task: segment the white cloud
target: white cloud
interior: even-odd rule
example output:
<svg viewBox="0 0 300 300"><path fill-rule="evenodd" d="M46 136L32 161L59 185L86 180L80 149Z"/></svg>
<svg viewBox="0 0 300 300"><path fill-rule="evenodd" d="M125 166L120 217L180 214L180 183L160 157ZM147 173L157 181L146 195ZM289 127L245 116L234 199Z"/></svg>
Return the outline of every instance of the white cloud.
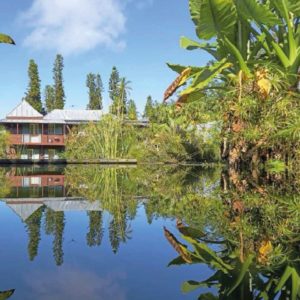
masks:
<svg viewBox="0 0 300 300"><path fill-rule="evenodd" d="M68 266L65 266L54 271L44 271L38 270L30 273L30 277L26 273L25 280L26 288L23 297L25 299L62 300L68 299L77 300L87 299L92 300L105 300L109 299L116 300L126 300L126 292L123 281L126 277L126 273L115 272L111 272L107 274L97 274L97 273Z"/></svg>
<svg viewBox="0 0 300 300"><path fill-rule="evenodd" d="M125 48L125 42L121 39L125 29L126 18L124 14L124 7L119 0L33 0L31 7L21 15L21 19L22 23L29 27L31 31L24 41L24 45L32 48L41 50L48 49L53 49L65 55L83 52L90 50L98 46L103 46L118 50Z"/></svg>

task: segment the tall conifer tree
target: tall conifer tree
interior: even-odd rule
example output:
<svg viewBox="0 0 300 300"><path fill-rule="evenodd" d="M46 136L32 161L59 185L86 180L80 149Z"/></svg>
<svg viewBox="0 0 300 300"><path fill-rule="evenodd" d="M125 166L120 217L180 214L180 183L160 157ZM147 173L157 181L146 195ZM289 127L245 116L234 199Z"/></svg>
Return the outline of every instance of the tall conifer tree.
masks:
<svg viewBox="0 0 300 300"><path fill-rule="evenodd" d="M29 78L29 82L27 91L25 96L25 100L34 108L38 111L42 113L42 103L41 99L40 82L41 82L39 77L38 66L32 58L29 62L28 74Z"/></svg>
<svg viewBox="0 0 300 300"><path fill-rule="evenodd" d="M45 104L46 110L48 113L55 109L55 90L53 86L49 85L48 84L45 88L44 93Z"/></svg>
<svg viewBox="0 0 300 300"><path fill-rule="evenodd" d="M116 114L117 114L117 103L119 100L119 88L120 78L119 73L116 67L114 66L112 69L112 70L109 81L109 96L111 100L111 108L110 106L111 113Z"/></svg>
<svg viewBox="0 0 300 300"><path fill-rule="evenodd" d="M55 93L55 103L54 108L59 109L63 109L65 104L65 95L63 83L63 72L64 64L62 55L58 54L57 55L54 63L53 72L54 85Z"/></svg>
<svg viewBox="0 0 300 300"><path fill-rule="evenodd" d="M93 110L99 110L103 108L102 100L103 84L101 78L102 77L98 74L89 73L87 76L86 85L88 87L89 99L89 103L87 107L88 109Z"/></svg>

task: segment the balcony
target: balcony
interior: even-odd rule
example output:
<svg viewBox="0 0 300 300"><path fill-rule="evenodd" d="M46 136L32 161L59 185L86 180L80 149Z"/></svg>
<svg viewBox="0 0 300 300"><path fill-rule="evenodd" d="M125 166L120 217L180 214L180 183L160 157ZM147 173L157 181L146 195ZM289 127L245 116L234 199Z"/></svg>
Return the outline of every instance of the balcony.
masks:
<svg viewBox="0 0 300 300"><path fill-rule="evenodd" d="M26 145L35 146L33 145L42 146L64 146L65 144L65 136L63 135L56 135L40 134L36 135L26 134L11 134L10 137L10 143L13 145Z"/></svg>

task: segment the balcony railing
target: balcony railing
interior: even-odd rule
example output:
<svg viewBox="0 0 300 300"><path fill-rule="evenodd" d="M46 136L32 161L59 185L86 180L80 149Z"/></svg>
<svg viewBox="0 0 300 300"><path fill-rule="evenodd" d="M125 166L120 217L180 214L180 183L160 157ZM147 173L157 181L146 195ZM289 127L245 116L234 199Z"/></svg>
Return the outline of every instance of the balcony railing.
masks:
<svg viewBox="0 0 300 300"><path fill-rule="evenodd" d="M41 134L37 135L23 134L11 134L10 137L10 143L14 145L34 145L49 146L53 145L54 146L64 146L65 142L65 136L63 135L51 135Z"/></svg>
<svg viewBox="0 0 300 300"><path fill-rule="evenodd" d="M42 140L42 136L41 134L37 135L23 134L22 137L22 142L25 144L40 144Z"/></svg>

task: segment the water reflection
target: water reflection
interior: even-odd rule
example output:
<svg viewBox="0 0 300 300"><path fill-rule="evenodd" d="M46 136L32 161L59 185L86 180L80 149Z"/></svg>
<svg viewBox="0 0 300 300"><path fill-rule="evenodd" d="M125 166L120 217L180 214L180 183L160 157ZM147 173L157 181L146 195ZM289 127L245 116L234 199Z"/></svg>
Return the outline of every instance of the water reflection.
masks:
<svg viewBox="0 0 300 300"><path fill-rule="evenodd" d="M182 285L182 291L188 292L203 288L212 289L212 292L204 292L200 294L199 299L250 299L300 299L299 235L300 229L300 201L299 186L293 175L287 173L281 174L262 174L258 177L254 174L239 174L231 169L228 174L222 173L222 187L217 196L203 203L201 213L215 221L206 223L201 227L194 228L177 221L177 228L187 246L179 240L172 232L165 228L165 237L180 256L170 262L170 265L203 264L210 267L215 272L203 280L189 280Z"/></svg>
<svg viewBox="0 0 300 300"><path fill-rule="evenodd" d="M17 214L24 223L28 234L28 257L32 262L38 255L42 233L53 238L52 249L53 255L56 265L62 265L64 261L64 232L66 224L65 212L78 211L86 212L89 224L86 234L86 244L90 247L100 246L104 233L103 219L105 212L109 217L109 225L107 229L112 251L117 254L120 245L131 239L133 234L131 223L135 218L139 206L143 206L149 223L154 219L160 217L172 218L179 217L189 222L193 222L198 218L195 209L199 203L198 194L210 194L218 185L218 172L214 170L201 171L184 168L167 167L161 170L150 168L133 168L86 166L70 166L63 168L51 166L46 168L41 167L5 168L0 169L3 180L2 201Z"/></svg>
<svg viewBox="0 0 300 300"><path fill-rule="evenodd" d="M108 271L113 266L123 266L123 270L117 270L115 274L122 274L122 280L116 275L120 293L108 292L114 299L139 299L136 293L128 298L125 288L146 276L145 272L157 262L159 267L148 274L147 282L165 271L169 275L177 272L183 280L191 279L182 285L183 292L199 290L200 299L298 299L300 294L299 236L300 230L300 206L299 177L286 173L278 174L240 173L230 170L189 168L165 166L161 168L147 167L131 168L88 166L68 166L64 168L50 167L46 168L0 168L2 201L19 217L27 231L27 253L32 265L39 266L43 255L41 244L51 250L53 259L65 281L76 280L82 276L96 282L93 277L108 283L109 272L98 274L108 256L107 247L114 258L105 266ZM39 295L52 288L51 279L56 282L53 269L46 277L36 281L31 292ZM169 265L179 265L184 268L184 272L164 268L170 258L174 247L180 256L171 261ZM92 284L86 286L85 298L97 298L98 289ZM172 289L163 285L158 295L148 294L150 298L164 299ZM79 267L69 263L74 250L77 254ZM165 237L172 247L163 241L157 233L161 233L165 225ZM61 295L70 295L65 285L61 285ZM151 230L139 225L142 220L151 225ZM159 280L151 285L151 292L156 291ZM127 280L129 270L133 270L134 277ZM199 296L194 293L186 299L194 299ZM80 237L89 250L82 248ZM90 253L94 253L92 264L89 260ZM93 263L99 259L97 266L93 270ZM43 271L34 269L33 275ZM44 287L37 287L36 282L40 282ZM76 278L71 276L72 272L78 273ZM160 257L166 253L166 261ZM101 251L105 251L105 257L100 255ZM199 271L199 278L193 277ZM147 285L140 285L143 291ZM137 272L135 264L140 266ZM184 299L180 295L175 299ZM78 231L83 235L78 237ZM152 253L159 254L151 257Z"/></svg>

